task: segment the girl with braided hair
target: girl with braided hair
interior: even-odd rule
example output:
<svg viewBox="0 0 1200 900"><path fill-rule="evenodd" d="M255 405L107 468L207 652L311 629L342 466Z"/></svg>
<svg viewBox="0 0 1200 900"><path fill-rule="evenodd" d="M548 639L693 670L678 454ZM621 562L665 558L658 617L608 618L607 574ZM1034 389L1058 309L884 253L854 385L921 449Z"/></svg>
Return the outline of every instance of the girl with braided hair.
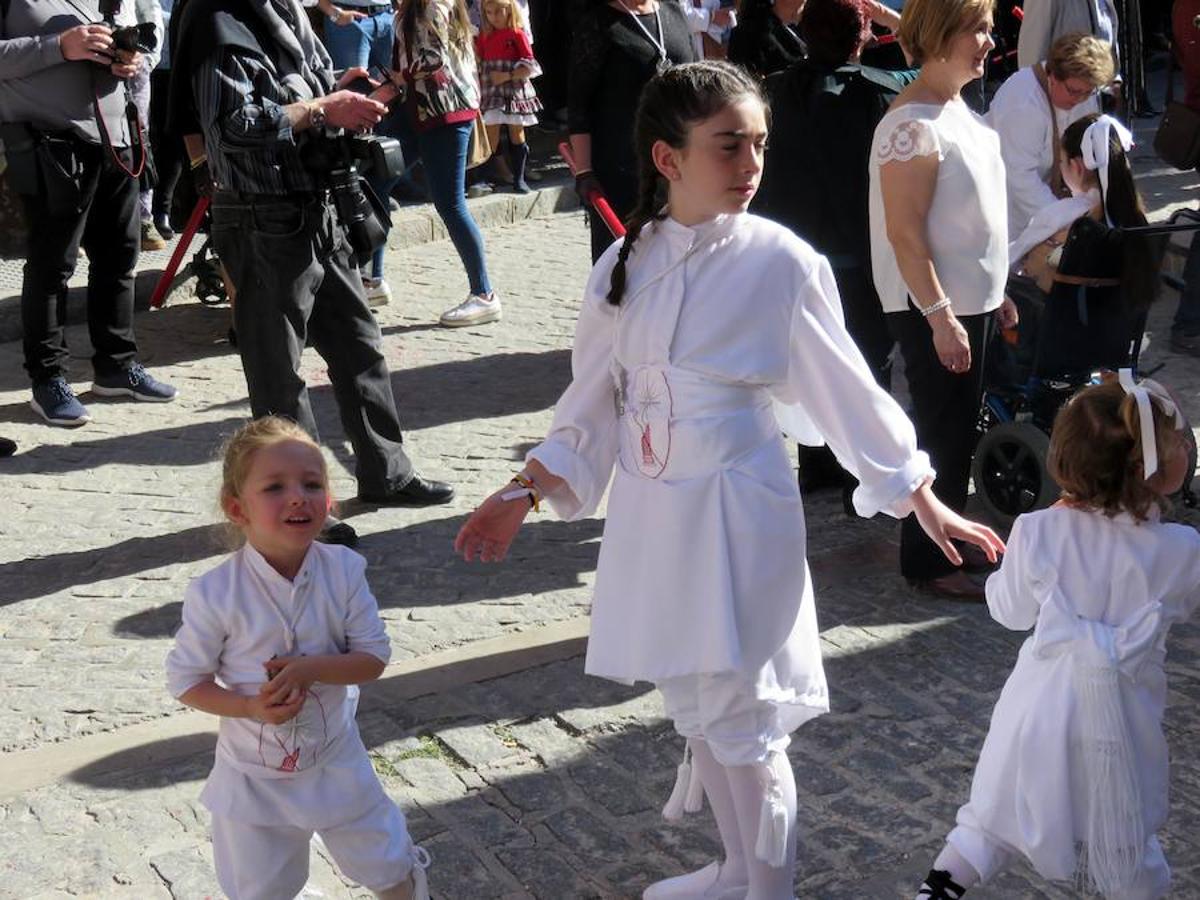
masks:
<svg viewBox="0 0 1200 900"><path fill-rule="evenodd" d="M573 352L573 381L557 405L552 430L511 484L487 498L462 527L455 545L467 560L501 561L531 507L544 497L562 518L591 516L613 478L598 566L586 670L617 681L653 681L687 748L665 816L673 819L709 800L724 847L724 861L647 887L644 898L792 898L796 841L796 787L785 752L793 729L828 710L800 496L780 431L828 442L861 483L854 497L859 514L916 512L934 540L956 558L955 537L975 543L993 558L1003 545L991 531L952 514L930 491L932 472L901 409L878 386L845 328L830 265L786 228L746 213L762 172L767 113L755 80L730 63L707 61L673 67L651 80L642 96L634 130L641 186L625 240L609 248L594 268L581 309Z"/></svg>

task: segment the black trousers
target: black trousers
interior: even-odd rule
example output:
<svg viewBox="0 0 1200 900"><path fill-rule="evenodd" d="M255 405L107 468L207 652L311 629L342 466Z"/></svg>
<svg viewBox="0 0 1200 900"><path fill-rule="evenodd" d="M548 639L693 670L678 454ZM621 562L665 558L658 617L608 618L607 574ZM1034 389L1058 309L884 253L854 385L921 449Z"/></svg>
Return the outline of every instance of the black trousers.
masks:
<svg viewBox="0 0 1200 900"><path fill-rule="evenodd" d="M88 255L87 324L94 351L92 359L95 374L108 376L128 366L136 354L133 326L135 271L140 249L138 182L118 166L110 151L74 138L68 141L79 167L80 205L66 212L52 208L43 181L39 180L36 194L21 195L30 230L21 295L25 367L34 384L65 374L69 356L65 335L68 279L74 274L81 245ZM117 150L124 165L132 164L129 149Z"/></svg>
<svg viewBox="0 0 1200 900"><path fill-rule="evenodd" d="M183 169L185 152L181 135L172 133L167 129L170 73L170 69L154 69L151 74L150 137L153 156L157 171L157 182L154 188L153 203L153 216L169 216L173 192Z"/></svg>
<svg viewBox="0 0 1200 900"><path fill-rule="evenodd" d="M360 493L378 494L404 485L413 477L413 466L405 452L388 370L381 349L381 332L367 304L358 267L332 207L322 195L280 197L243 195L219 192L212 203L212 241L237 290L234 319L253 416L280 415L294 420L317 440L317 428L299 366L307 342L325 359L343 426L356 454L356 474Z"/></svg>
<svg viewBox="0 0 1200 900"><path fill-rule="evenodd" d="M907 311L887 314L888 325L900 348L913 406L913 416L918 445L928 453L937 475L933 485L933 493L952 510L963 512L967 500L971 461L977 440L977 423L983 388L984 356L992 331L994 316L990 313L958 317L969 338L972 361L970 371L960 374L952 373L941 364L936 352L929 323L911 307ZM914 515L909 515L902 523L900 560L901 572L906 578L924 580L948 574L955 568L922 530Z"/></svg>

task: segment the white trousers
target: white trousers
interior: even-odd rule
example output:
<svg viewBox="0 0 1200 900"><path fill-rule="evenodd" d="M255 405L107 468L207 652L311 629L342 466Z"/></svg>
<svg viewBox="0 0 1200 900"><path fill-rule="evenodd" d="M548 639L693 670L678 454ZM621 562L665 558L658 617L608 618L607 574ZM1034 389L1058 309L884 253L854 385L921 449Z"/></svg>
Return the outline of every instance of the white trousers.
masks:
<svg viewBox="0 0 1200 900"><path fill-rule="evenodd" d="M663 696L666 713L674 722L677 733L686 738L700 738L706 742L719 763L724 766L745 766L764 762L772 752L784 753L790 743L790 732L812 713L754 697L753 685L742 675L730 672L686 676L664 680L656 685Z"/></svg>
<svg viewBox="0 0 1200 900"><path fill-rule="evenodd" d="M308 880L310 844L314 831L298 827L250 825L214 815L212 819L212 837L217 881L230 900L291 900L299 894ZM372 891L384 891L406 880L412 868L413 848L402 813L389 799L382 800L357 819L343 825L318 832L327 849L345 876Z"/></svg>

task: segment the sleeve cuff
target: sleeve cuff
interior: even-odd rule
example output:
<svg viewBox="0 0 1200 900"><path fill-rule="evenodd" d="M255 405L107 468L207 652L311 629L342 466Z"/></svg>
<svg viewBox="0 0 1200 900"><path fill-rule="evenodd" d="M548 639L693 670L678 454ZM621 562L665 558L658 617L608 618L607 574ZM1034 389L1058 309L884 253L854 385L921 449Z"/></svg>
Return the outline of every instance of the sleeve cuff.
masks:
<svg viewBox="0 0 1200 900"><path fill-rule="evenodd" d="M856 513L865 518L869 518L881 511L899 519L908 515L913 509L911 495L927 480L932 480L936 474L925 451L917 451L901 468L882 481L871 485L863 483L854 491L853 500Z"/></svg>
<svg viewBox="0 0 1200 900"><path fill-rule="evenodd" d="M599 497L590 495L599 492L594 489L589 491L587 486L595 484L595 479L586 463L574 452L564 445L547 441L528 452L526 460L536 459L552 474L564 480L567 484L544 497L556 514L565 521L574 521L589 515L598 504Z"/></svg>
<svg viewBox="0 0 1200 900"><path fill-rule="evenodd" d="M178 700L195 686L208 682L213 681L212 674L171 673L168 677L168 689L171 696Z"/></svg>

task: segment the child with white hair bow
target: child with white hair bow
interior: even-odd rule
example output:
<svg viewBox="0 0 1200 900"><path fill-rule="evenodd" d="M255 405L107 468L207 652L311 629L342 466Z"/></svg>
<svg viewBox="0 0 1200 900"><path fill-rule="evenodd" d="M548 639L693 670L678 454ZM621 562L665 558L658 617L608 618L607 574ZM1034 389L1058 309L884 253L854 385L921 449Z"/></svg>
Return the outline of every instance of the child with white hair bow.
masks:
<svg viewBox="0 0 1200 900"><path fill-rule="evenodd" d="M1153 299L1157 285L1159 257L1146 238L1121 235L1119 229L1148 224L1127 155L1133 146L1133 136L1126 127L1111 116L1092 114L1073 122L1063 133L1060 171L1073 196L1049 205L1036 213L1024 231L1009 247L1010 265L1033 278L1047 295L1058 278L1059 262L1072 227L1084 217L1106 225L1107 229L1089 229L1089 235L1113 244L1103 255L1116 262L1115 271L1090 273L1097 282L1115 279L1120 282L1121 293L1128 307L1146 306Z"/></svg>
<svg viewBox="0 0 1200 900"><path fill-rule="evenodd" d="M1011 630L1033 629L997 702L973 778L970 795L916 900L959 900L971 886L988 880L1022 855L1042 877L1096 892L1109 900L1152 900L1166 895L1171 875L1156 835L1167 816L1168 757L1161 723L1167 694L1163 664L1169 626L1190 616L1200 598L1200 534L1188 526L1160 522L1161 511L1189 476L1189 435L1175 403L1161 386L1149 381L1136 383L1127 369L1118 378L1083 390L1061 410L1055 422L1047 465L1064 492L1053 507L1018 517L1002 567L985 585L992 618Z"/></svg>

